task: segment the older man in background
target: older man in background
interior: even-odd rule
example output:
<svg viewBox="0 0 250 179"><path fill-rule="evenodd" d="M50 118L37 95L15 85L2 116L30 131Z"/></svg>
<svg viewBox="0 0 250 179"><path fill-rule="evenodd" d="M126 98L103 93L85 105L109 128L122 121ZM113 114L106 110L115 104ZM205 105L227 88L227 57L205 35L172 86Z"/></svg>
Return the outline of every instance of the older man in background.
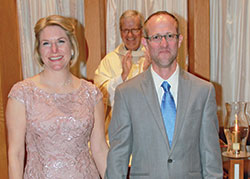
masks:
<svg viewBox="0 0 250 179"><path fill-rule="evenodd" d="M108 128L110 121L112 113L112 108L114 101L114 93L117 86L125 81L134 77L148 68L149 64L151 63L149 57L145 54L145 50L141 43L142 33L142 29L144 21L144 17L138 12L134 10L126 10L121 16L119 21L120 25L120 33L123 43L118 46L115 50L109 53L103 58L95 72L94 83L100 88L103 93L104 97L104 102L106 106L106 116L105 129L106 137L108 132Z"/></svg>

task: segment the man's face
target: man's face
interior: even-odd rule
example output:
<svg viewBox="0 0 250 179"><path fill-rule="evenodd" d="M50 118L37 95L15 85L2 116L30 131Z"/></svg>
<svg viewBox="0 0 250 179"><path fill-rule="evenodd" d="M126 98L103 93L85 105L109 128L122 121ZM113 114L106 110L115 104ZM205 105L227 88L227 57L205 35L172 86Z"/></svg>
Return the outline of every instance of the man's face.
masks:
<svg viewBox="0 0 250 179"><path fill-rule="evenodd" d="M140 20L139 17L126 17L128 18L124 18L121 22L121 27L120 32L122 40L125 45L125 47L129 50L137 50L140 46L142 35L142 29L140 24Z"/></svg>
<svg viewBox="0 0 250 179"><path fill-rule="evenodd" d="M162 37L162 39L158 41L156 41L148 39L144 39L144 44L148 50L152 59L152 65L161 68L166 68L170 66L175 60L177 56L178 52L178 48L180 47L183 37L180 35L181 36L176 36L177 32L177 24L175 20L170 16L166 15L159 15L152 17L147 23L147 27L148 37L159 35L174 34L175 38L174 39L170 39Z"/></svg>

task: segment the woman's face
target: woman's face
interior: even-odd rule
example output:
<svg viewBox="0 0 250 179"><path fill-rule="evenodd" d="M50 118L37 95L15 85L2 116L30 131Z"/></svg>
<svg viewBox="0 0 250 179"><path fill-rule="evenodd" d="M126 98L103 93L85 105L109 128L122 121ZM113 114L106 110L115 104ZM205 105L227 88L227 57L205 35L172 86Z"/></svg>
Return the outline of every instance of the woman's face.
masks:
<svg viewBox="0 0 250 179"><path fill-rule="evenodd" d="M72 50L70 41L65 31L65 30L60 27L55 25L45 27L41 32L40 35L40 39L39 44L40 42L39 50L41 57L42 60L44 64L44 69L54 70L55 71L59 71L65 69L69 69L69 63L71 59Z"/></svg>

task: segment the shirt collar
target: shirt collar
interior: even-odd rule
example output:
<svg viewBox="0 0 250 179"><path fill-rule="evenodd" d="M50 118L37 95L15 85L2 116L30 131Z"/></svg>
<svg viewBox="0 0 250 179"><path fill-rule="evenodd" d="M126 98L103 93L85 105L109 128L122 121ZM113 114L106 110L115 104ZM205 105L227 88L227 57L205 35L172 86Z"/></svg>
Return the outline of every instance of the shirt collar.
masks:
<svg viewBox="0 0 250 179"><path fill-rule="evenodd" d="M162 85L163 81L167 81L171 86L170 91L174 98L177 107L177 97L179 78L179 71L180 71L178 63L177 62L177 66L175 72L166 80L162 79L153 69L151 64L151 70L150 68L152 75L155 87L159 100L160 102L162 97L163 93L163 90L161 86L161 83Z"/></svg>
<svg viewBox="0 0 250 179"><path fill-rule="evenodd" d="M166 80L165 80L162 78L153 70L153 69L151 64L151 71L154 81L156 87L161 87L161 84L164 82L162 81L166 81L171 85L171 89L175 88L176 90L176 87L175 87L178 82L179 72L179 66L177 62L177 66L175 72Z"/></svg>

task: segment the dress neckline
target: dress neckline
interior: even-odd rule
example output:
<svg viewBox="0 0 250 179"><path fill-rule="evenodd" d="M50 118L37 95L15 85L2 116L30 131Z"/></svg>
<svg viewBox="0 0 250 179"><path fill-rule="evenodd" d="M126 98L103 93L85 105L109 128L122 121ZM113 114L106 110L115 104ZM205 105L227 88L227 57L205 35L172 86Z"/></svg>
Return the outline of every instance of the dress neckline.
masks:
<svg viewBox="0 0 250 179"><path fill-rule="evenodd" d="M83 81L84 80L80 79L80 85L76 88L71 91L63 93L49 92L45 90L47 89L44 89L38 86L37 85L34 81L30 79L26 79L26 81L30 82L32 86L33 86L40 91L41 91L49 95L63 95L61 96L66 95L73 94L79 92L82 87Z"/></svg>

